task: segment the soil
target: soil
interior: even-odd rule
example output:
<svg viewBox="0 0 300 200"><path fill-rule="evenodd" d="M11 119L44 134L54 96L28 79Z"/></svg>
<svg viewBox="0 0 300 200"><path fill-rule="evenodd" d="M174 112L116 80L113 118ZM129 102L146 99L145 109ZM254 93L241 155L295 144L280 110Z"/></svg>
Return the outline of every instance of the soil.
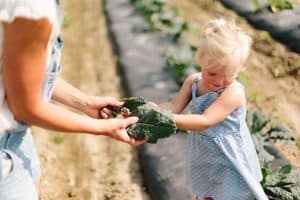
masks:
<svg viewBox="0 0 300 200"><path fill-rule="evenodd" d="M149 200L144 190L137 157L137 150L126 144L118 142L106 137L81 134L69 134L50 131L34 127L33 132L35 141L41 162L42 170L42 200L62 200L66 199L95 200ZM63 7L67 12L67 18L65 26L62 33L64 38L63 67L62 77L86 93L94 95L109 96L119 97L124 95L120 83L120 79L116 69L116 65L107 33L105 19L103 15L103 7L102 0L84 0L80 1L62 1Z"/></svg>
<svg viewBox="0 0 300 200"><path fill-rule="evenodd" d="M106 137L99 137L82 134L69 134L50 131L34 127L33 131L42 166L42 199L47 200L81 199L90 200L113 200L117 199L128 200L150 200L144 189L139 166L136 149ZM67 19L63 33L65 44L62 64L63 68L62 77L85 92L93 95L110 96L116 97L125 95L120 84L120 77L117 72L116 64L107 32L105 20L103 13L103 0L85 0L77 1L68 0L62 1L63 7L67 12ZM263 108L264 112L278 116L293 128L296 136L300 137L300 89L299 74L294 74L275 79L270 69L272 65L272 58L266 54L258 50L268 48L262 41L262 46L251 52L247 68L248 81L246 86L249 102L249 107L256 105ZM196 0L192 1L172 0L172 4L176 6L184 17L189 21L193 21L200 25L204 23L208 18L223 15L230 16L238 20L241 24L253 37L259 35L260 31L253 28L243 19L239 17L233 12L224 8L218 1L204 1ZM276 146L280 148L285 156L296 166L300 166L300 150L294 145L288 145L284 143L277 143ZM299 59L299 55L286 50L283 45L274 41L273 45L283 56L288 57L292 55Z"/></svg>

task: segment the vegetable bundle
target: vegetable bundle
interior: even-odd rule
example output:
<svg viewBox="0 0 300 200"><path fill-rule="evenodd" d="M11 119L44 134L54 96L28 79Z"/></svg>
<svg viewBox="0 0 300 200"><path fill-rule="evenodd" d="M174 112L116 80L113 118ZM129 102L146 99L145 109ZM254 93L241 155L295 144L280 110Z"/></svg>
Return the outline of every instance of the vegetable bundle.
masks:
<svg viewBox="0 0 300 200"><path fill-rule="evenodd" d="M124 102L123 106L119 107L115 112L119 112L125 109L129 109L131 113L130 116L135 116L139 117L139 121L135 124L127 128L129 134L133 137L141 140L146 139L148 143L156 143L158 139L168 137L172 134L176 132L176 127L175 122L172 116L172 113L166 110L156 107L149 105L146 100L142 97L131 97L125 98L119 100Z"/></svg>

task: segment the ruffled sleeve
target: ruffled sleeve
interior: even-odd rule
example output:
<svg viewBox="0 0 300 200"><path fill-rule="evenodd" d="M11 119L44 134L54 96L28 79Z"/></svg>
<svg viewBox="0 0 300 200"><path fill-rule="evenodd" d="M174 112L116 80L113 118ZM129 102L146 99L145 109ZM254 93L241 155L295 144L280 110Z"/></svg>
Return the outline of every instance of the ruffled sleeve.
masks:
<svg viewBox="0 0 300 200"><path fill-rule="evenodd" d="M23 17L31 19L49 18L50 23L54 24L57 21L56 4L55 0L1 0L0 3L0 21L11 22L17 17Z"/></svg>

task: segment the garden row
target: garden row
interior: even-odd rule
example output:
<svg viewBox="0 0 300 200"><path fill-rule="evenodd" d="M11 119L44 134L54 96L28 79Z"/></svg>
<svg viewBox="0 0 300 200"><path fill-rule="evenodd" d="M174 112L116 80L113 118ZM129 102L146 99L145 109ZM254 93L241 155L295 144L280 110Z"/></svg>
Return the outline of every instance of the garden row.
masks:
<svg viewBox="0 0 300 200"><path fill-rule="evenodd" d="M143 96L152 101L161 102L168 100L178 88L178 84L190 73L199 69L193 58L197 48L196 46L186 45L182 42L176 44L187 30L192 27L189 23L179 16L177 10L173 7L169 6L165 0L119 0L115 1L106 1L105 6L117 53L119 57L119 63L120 69L124 75L124 83L128 90L128 94L134 96ZM262 184L270 199L299 199L300 195L300 173L289 164L286 165L286 161L271 145L278 140L285 140L292 143L294 139L291 132L285 125L274 123L273 117L264 115L259 109L248 113L247 118L247 122L252 134L261 163L263 167L262 170L264 177ZM168 139L160 140L156 145L151 145L147 144L140 148L141 163L147 188L152 198L157 200L164 199L186 199L191 198L190 193L186 188L184 178L185 176L184 169L186 138L186 134L178 134ZM243 74L238 78L243 82ZM174 47L172 52L169 47ZM143 20L141 16L145 16Z"/></svg>

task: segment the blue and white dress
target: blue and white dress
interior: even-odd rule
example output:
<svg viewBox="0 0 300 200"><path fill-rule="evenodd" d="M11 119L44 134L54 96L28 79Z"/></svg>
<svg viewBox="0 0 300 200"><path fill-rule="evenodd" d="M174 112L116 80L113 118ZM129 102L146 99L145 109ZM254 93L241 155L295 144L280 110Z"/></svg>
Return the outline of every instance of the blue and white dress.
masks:
<svg viewBox="0 0 300 200"><path fill-rule="evenodd" d="M189 134L187 166L187 182L191 189L194 195L201 197L211 197L215 200L264 200L268 199L259 183L262 178L261 170L255 148L245 121L246 113L246 106L242 105L237 108L220 123L210 128L203 131L194 131ZM224 88L198 96L197 91L198 76L192 86L192 95L191 110L193 114L201 114L214 102L225 89ZM243 87L241 83L234 81L229 87Z"/></svg>

